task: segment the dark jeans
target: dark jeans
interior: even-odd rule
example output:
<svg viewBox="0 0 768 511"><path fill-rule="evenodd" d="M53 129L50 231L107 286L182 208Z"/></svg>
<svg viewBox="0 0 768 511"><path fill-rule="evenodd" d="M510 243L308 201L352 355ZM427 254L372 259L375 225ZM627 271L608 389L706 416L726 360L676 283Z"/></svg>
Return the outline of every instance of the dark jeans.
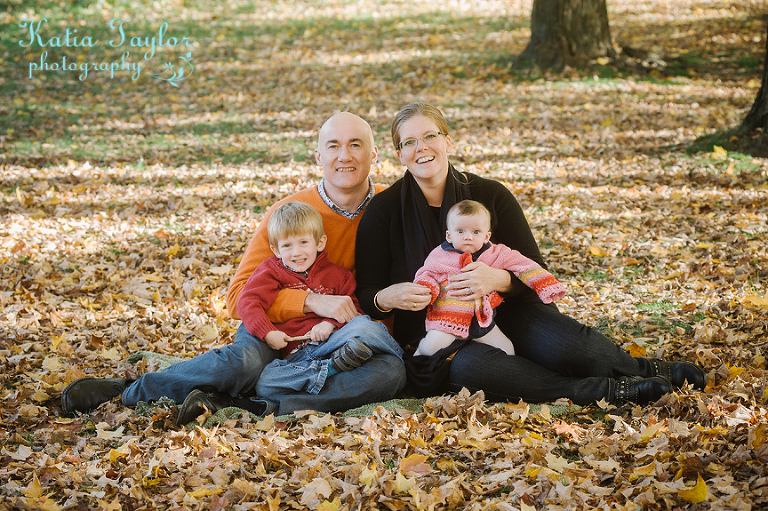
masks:
<svg viewBox="0 0 768 511"><path fill-rule="evenodd" d="M457 391L464 387L473 392L483 389L487 399L501 401L551 402L560 398L569 398L576 404L589 404L604 398L610 400L614 391L615 379L622 376L651 376L653 370L646 359L632 357L599 332L559 312L554 306L537 303L519 305L503 303L498 309L495 322L514 344L516 356L509 356L499 349L479 343L469 343L456 354L451 365L447 390Z"/></svg>

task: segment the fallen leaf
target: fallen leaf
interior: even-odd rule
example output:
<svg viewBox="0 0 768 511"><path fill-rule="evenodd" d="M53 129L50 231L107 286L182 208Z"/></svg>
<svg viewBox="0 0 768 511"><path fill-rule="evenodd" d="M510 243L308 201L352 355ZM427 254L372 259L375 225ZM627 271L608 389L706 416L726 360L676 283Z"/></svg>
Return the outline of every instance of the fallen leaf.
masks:
<svg viewBox="0 0 768 511"><path fill-rule="evenodd" d="M305 506L315 507L323 500L327 499L332 494L333 490L330 484L325 479L318 477L306 484L302 489L300 503Z"/></svg>
<svg viewBox="0 0 768 511"><path fill-rule="evenodd" d="M426 455L414 454L401 460L399 469L402 474L407 477L420 476L430 473L433 470L429 464L425 463L428 458Z"/></svg>
<svg viewBox="0 0 768 511"><path fill-rule="evenodd" d="M677 490L680 497L686 501L692 503L700 503L707 499L709 493L707 485L703 478L699 475L695 486L694 487Z"/></svg>
<svg viewBox="0 0 768 511"><path fill-rule="evenodd" d="M728 157L728 153L723 147L715 145L714 147L713 145L713 151L714 152L710 153L710 157L714 159L725 159Z"/></svg>

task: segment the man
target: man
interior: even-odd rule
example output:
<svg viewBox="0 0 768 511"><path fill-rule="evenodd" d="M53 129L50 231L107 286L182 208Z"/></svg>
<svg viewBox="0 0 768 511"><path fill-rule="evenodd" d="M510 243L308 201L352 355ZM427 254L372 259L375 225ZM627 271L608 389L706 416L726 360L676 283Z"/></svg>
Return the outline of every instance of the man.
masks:
<svg viewBox="0 0 768 511"><path fill-rule="evenodd" d="M228 406L238 406L259 415L275 411L282 414L305 409L335 412L394 397L406 385L403 362L393 355L378 354L356 369L334 375L317 396L301 392L281 397L278 403L249 398L264 367L279 355L264 342L252 336L241 324L231 344L173 365L162 371L149 373L134 381L123 378L81 378L68 385L61 394L64 413L85 412L119 395L125 405L132 406L141 401L154 401L165 395L182 405L177 423L184 424L203 412L202 404L212 411ZM237 301L245 283L258 265L271 255L266 225L275 208L287 200L309 203L321 213L328 240L326 251L331 262L354 271L355 236L362 213L377 190L368 175L378 153L370 126L358 116L344 112L331 116L320 129L314 157L323 170L323 178L317 186L294 194L280 201L267 211L252 239L230 284L227 297L228 312L238 320ZM282 290L268 313L275 323L310 312L346 323L358 314L350 296L327 296L299 290Z"/></svg>

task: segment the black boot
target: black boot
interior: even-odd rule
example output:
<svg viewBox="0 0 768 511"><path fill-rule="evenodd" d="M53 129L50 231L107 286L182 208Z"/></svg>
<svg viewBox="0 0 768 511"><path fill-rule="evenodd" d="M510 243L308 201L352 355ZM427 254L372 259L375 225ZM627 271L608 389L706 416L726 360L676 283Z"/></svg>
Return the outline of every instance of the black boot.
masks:
<svg viewBox="0 0 768 511"><path fill-rule="evenodd" d="M191 422L204 412L206 407L212 414L226 407L235 407L243 409L259 417L265 416L271 413L275 413L275 405L271 402L262 399L234 398L226 394L219 392L206 392L196 389L188 394L179 410L176 423L177 427L181 427Z"/></svg>
<svg viewBox="0 0 768 511"><path fill-rule="evenodd" d="M615 386L613 398L610 403L617 405L621 405L630 402L642 405L656 401L666 394L672 391L670 384L666 379L659 377L642 378L640 377L622 377L615 380Z"/></svg>
<svg viewBox="0 0 768 511"><path fill-rule="evenodd" d="M653 370L653 376L657 376L665 378L676 388L680 388L685 385L686 381L698 389L705 389L707 381L706 373L701 367L693 363L685 361L677 361L669 362L659 359L650 359L649 361Z"/></svg>
<svg viewBox="0 0 768 511"><path fill-rule="evenodd" d="M72 415L76 412L87 412L97 407L101 404L121 395L128 385L134 381L126 378L99 378L88 377L78 379L69 384L63 391L61 397L63 410L65 414Z"/></svg>
<svg viewBox="0 0 768 511"><path fill-rule="evenodd" d="M331 358L331 367L338 371L348 371L359 367L373 356L372 350L357 338L353 338L334 352Z"/></svg>

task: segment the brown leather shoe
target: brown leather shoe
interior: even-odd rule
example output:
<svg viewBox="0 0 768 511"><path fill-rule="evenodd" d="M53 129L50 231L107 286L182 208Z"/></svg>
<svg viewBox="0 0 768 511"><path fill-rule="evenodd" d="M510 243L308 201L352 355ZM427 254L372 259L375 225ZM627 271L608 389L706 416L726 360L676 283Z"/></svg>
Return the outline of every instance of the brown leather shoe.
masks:
<svg viewBox="0 0 768 511"><path fill-rule="evenodd" d="M133 380L122 378L102 378L85 377L76 380L69 384L62 392L62 407L65 414L72 415L76 412L87 412L97 407L101 404L114 398L121 395L126 388Z"/></svg>

